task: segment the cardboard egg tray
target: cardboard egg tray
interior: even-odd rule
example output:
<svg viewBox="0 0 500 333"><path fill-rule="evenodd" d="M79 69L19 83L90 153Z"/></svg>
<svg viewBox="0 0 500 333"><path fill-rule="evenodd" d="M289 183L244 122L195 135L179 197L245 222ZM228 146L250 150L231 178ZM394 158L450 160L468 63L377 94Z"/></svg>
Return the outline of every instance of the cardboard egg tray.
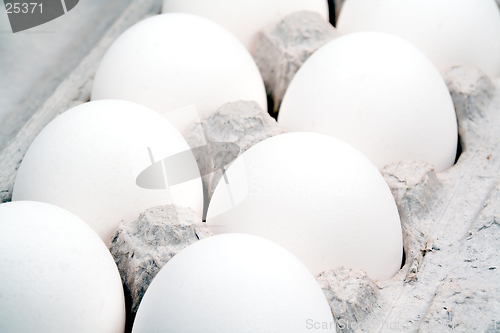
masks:
<svg viewBox="0 0 500 333"><path fill-rule="evenodd" d="M344 268L335 269L318 278L329 300L340 332L500 332L500 81L493 82L475 68L455 67L446 74L446 80L456 107L462 151L456 165L442 173L436 173L431 165L421 162L405 161L387 166L382 172L395 198L401 218L404 240L405 260L402 268L390 281L372 282L363 271ZM159 12L161 0L140 0L132 2L90 52L23 126L14 139L0 152L0 203L10 201L17 170L30 144L42 129L58 115L74 106L89 100L93 76L102 57L109 46L124 30L145 17Z"/></svg>

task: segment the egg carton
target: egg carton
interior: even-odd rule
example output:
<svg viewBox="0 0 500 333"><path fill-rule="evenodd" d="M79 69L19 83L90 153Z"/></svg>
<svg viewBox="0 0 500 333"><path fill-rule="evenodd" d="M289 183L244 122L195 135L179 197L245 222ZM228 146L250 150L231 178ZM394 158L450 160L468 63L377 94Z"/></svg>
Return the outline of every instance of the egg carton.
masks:
<svg viewBox="0 0 500 333"><path fill-rule="evenodd" d="M457 67L446 73L446 80L455 104L463 152L455 166L442 173L436 173L431 165L421 162L405 161L387 166L382 172L394 196L401 217L405 255L403 268L389 281L372 281L363 270L339 267L323 273L317 278L332 308L338 332L391 332L395 331L422 332L500 332L500 184L500 81L493 82L477 69ZM38 133L55 117L73 106L88 101L93 76L104 53L121 32L143 18L159 11L159 0L141 0L132 3L95 47L46 102L23 127L14 140L0 155L0 202L10 201L17 169L27 149Z"/></svg>

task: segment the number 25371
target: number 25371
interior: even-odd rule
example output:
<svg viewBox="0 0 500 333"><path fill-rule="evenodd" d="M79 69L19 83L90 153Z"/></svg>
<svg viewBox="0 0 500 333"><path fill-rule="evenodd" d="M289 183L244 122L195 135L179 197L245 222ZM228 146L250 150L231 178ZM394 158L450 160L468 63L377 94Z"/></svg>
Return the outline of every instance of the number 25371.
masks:
<svg viewBox="0 0 500 333"><path fill-rule="evenodd" d="M43 8L42 7L42 3L38 4L39 3L6 3L5 5L8 14L16 13L33 13L37 12L42 13Z"/></svg>

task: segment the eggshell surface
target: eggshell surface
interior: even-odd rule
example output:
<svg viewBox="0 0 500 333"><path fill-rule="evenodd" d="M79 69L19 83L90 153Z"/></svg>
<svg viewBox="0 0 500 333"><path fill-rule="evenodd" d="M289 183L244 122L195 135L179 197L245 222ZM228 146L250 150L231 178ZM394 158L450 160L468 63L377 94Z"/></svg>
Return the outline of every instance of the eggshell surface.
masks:
<svg viewBox="0 0 500 333"><path fill-rule="evenodd" d="M307 325L308 320L314 323L326 323L327 328L314 330L324 332L335 332L335 325L330 308L322 291L315 279L300 261L280 246L260 237L241 234L226 234L207 238L191 245L174 256L161 270L150 285L143 298L134 323L133 333L150 332L208 332L273 332L280 333L309 332Z"/></svg>
<svg viewBox="0 0 500 333"><path fill-rule="evenodd" d="M168 121L154 111L135 103L115 100L103 100L80 105L62 114L46 126L30 146L19 169L13 192L13 201L26 200L46 202L63 208L73 213L90 225L107 245L120 220L137 218L140 213L151 207L171 203L193 208L201 217L203 202L202 184L199 178L164 189L154 189L138 187L136 178L143 170L152 164L151 158L157 161L190 149L183 137ZM198 170L194 156L184 161L186 167L193 166Z"/></svg>
<svg viewBox="0 0 500 333"><path fill-rule="evenodd" d="M365 154L379 169L390 163L406 160L424 161L433 164L438 172L444 171L453 165L456 154L458 136L455 109L447 86L432 62L412 44L398 37L383 33L364 32L346 35L327 44L316 52L305 62L292 81L286 93L279 113L278 122L289 131L311 131L330 135L346 142Z"/></svg>
<svg viewBox="0 0 500 333"><path fill-rule="evenodd" d="M106 247L92 229L76 216L58 207L44 203L22 201L0 204L0 332L28 332L51 333L123 332L125 323L125 305L121 280L114 261Z"/></svg>
<svg viewBox="0 0 500 333"><path fill-rule="evenodd" d="M205 17L219 24L235 35L246 47L251 53L255 52L258 35L262 29L272 24L276 24L287 15L295 12L304 10L318 12L327 22L329 19L328 0L213 0L209 1L203 0L164 0L162 10L162 12L167 13L178 12L189 13Z"/></svg>
<svg viewBox="0 0 500 333"><path fill-rule="evenodd" d="M228 31L210 20L194 15L179 13L152 16L136 24L124 32L108 49L98 68L92 90L92 100L107 99L122 99L142 104L162 114L194 104L198 110L200 118L214 112L225 103L240 100L254 100L266 111L267 99L263 81L255 62L243 45ZM186 130L178 127L182 133Z"/></svg>
<svg viewBox="0 0 500 333"><path fill-rule="evenodd" d="M491 77L498 77L500 73L500 13L495 0L376 0L350 0L345 2L340 14L337 26L341 34L365 31L376 31L389 33L401 37L414 44L428 56L440 71L444 71L453 66L457 65L478 67Z"/></svg>
<svg viewBox="0 0 500 333"><path fill-rule="evenodd" d="M236 159L226 172L228 185L223 178L218 184L210 203L206 224L215 234L236 233L247 233L266 238L284 247L304 263L315 277L324 271L340 266L364 269L375 281L391 278L400 268L403 250L401 227L398 212L390 190L376 167L364 156L346 143L326 135L314 133L288 133L267 139L252 147Z"/></svg>

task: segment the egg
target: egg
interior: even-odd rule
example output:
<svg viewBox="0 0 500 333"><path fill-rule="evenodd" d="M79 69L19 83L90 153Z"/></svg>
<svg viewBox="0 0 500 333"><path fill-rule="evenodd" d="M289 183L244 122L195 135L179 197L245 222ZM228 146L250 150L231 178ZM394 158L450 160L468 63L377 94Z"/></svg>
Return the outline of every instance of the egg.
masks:
<svg viewBox="0 0 500 333"><path fill-rule="evenodd" d="M343 5L337 25L338 30L342 34L365 31L376 31L394 34L411 42L425 53L440 71L444 71L456 65L477 67L493 78L500 75L500 13L495 0L365 0L349 0Z"/></svg>
<svg viewBox="0 0 500 333"><path fill-rule="evenodd" d="M194 178L173 186L161 186L164 179L154 176L144 178L144 171L154 164L162 170L162 165L157 162L180 153L184 156L181 173L188 169L199 174L195 158L189 151L189 146L180 133L164 118L154 111L135 103L115 100L103 100L83 104L65 112L48 124L36 138L28 150L19 169L13 191L13 201L25 200L46 202L63 208L73 213L90 225L107 245L121 220L134 219L142 212L151 207L169 203L174 203L184 207L192 207L201 217L203 204L203 191L200 178Z"/></svg>
<svg viewBox="0 0 500 333"><path fill-rule="evenodd" d="M294 12L307 10L317 12L327 21L329 20L328 0L209 0L164 0L163 5L162 12L166 13L179 12L195 14L210 19L224 27L236 36L245 46L251 53L255 53L258 35L262 29L270 25L275 24L282 20L285 16Z"/></svg>
<svg viewBox="0 0 500 333"><path fill-rule="evenodd" d="M255 100L263 109L267 110L267 99L263 81L255 62L243 45L228 31L210 20L194 15L179 13L152 16L136 24L124 32L108 49L98 68L92 88L92 100L109 99L122 99L142 104L162 114L195 104L201 118L213 113L223 104L239 100ZM184 135L191 127L180 119L175 125Z"/></svg>
<svg viewBox="0 0 500 333"><path fill-rule="evenodd" d="M307 332L306 324L316 324L320 332L336 332L335 325L329 305L321 289L315 279L299 260L279 245L259 237L241 234L226 234L207 238L191 245L177 254L163 267L147 290L138 310L132 333L151 332L171 332L180 333L203 332L207 333L218 332L281 332L286 333Z"/></svg>
<svg viewBox="0 0 500 333"><path fill-rule="evenodd" d="M76 333L97 332L123 332L125 324L125 304L121 280L114 261L106 247L92 229L76 216L56 206L38 202L19 201L0 205L0 332Z"/></svg>
<svg viewBox="0 0 500 333"><path fill-rule="evenodd" d="M403 248L401 227L397 208L388 186L375 166L357 150L345 143L327 135L303 132L283 134L262 141L239 156L228 169L225 176L216 187L208 209L207 225L215 234L236 233L247 233L266 238L284 247L304 263L315 277L324 271L340 266L364 269L373 280L383 280L392 277L400 268Z"/></svg>
<svg viewBox="0 0 500 333"><path fill-rule="evenodd" d="M346 35L323 46L306 61L292 81L286 93L279 114L278 121L287 131L310 131L330 135L348 143L363 153L380 169L388 164L405 160L424 161L433 164L438 172L444 171L455 163L458 136L457 122L453 103L445 82L432 62L412 44L396 36L374 32L365 32Z"/></svg>

